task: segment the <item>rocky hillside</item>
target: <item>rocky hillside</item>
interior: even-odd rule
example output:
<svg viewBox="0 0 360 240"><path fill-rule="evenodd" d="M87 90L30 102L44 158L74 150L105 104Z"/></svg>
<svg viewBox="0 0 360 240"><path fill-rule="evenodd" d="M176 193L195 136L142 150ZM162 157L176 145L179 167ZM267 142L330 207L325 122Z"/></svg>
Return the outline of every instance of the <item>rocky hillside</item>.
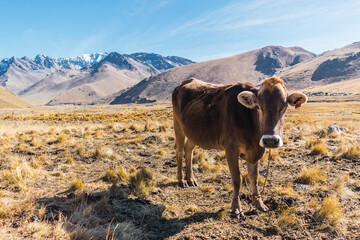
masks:
<svg viewBox="0 0 360 240"><path fill-rule="evenodd" d="M208 82L222 84L234 83L239 81L248 82L256 85L265 78L274 74L280 69L291 66L295 66L300 63L315 58L315 54L298 47L287 48L279 46L269 46L231 57L187 65L165 71L157 75L151 76L145 79L113 99L110 104L135 103L143 103L169 99L172 91L182 81L191 77L194 77Z"/></svg>
<svg viewBox="0 0 360 240"><path fill-rule="evenodd" d="M290 88L299 88L297 89L307 88L313 86L325 85L337 82L360 78L360 42L356 42L341 48L325 52L308 61L304 62L278 70L276 74L285 80ZM344 82L345 86L346 82Z"/></svg>

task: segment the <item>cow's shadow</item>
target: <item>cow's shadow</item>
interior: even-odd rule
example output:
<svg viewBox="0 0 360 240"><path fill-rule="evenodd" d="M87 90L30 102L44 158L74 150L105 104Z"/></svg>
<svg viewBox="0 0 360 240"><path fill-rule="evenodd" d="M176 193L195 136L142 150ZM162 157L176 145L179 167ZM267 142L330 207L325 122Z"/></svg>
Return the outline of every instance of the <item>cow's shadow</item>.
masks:
<svg viewBox="0 0 360 240"><path fill-rule="evenodd" d="M144 239L164 239L174 235L182 231L186 225L196 222L200 222L210 218L216 218L219 212L198 212L183 218L164 217L165 206L152 203L146 199L136 198L132 195L130 195L130 191L128 187L124 185L119 185L104 191L78 194L68 193L63 193L58 196L47 198L41 198L37 199L38 206L46 206L45 218L49 221L55 221L61 218L70 223L64 227L70 232L74 230L74 225L78 225L82 227L86 226L86 219L81 219L83 213L83 218L91 218L98 219L98 223L106 227L111 223L113 225L124 223L129 223L136 228L141 230ZM89 205L92 212L89 215ZM130 228L123 231L131 230Z"/></svg>

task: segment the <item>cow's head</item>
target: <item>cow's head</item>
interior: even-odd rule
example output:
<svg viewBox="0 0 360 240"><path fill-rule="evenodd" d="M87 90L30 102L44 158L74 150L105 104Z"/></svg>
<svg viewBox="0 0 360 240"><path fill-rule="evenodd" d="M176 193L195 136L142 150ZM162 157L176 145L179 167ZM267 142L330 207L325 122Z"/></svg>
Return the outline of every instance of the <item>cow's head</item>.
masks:
<svg viewBox="0 0 360 240"><path fill-rule="evenodd" d="M262 136L259 143L263 148L274 148L281 147L283 143L281 135L282 135L284 119L284 114L288 106L288 105L293 106L296 108L307 102L307 97L302 93L293 93L289 95L284 85L283 81L279 78L274 76L262 82L261 86L255 94L250 91L244 91L238 94L238 101L246 107L253 109L257 109L258 115L259 117L260 129Z"/></svg>

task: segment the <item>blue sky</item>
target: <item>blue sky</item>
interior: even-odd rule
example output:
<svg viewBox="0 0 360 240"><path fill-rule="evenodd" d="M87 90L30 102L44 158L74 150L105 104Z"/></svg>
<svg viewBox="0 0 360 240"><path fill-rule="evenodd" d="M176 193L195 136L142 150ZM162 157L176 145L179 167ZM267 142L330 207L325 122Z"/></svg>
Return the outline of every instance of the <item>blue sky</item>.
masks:
<svg viewBox="0 0 360 240"><path fill-rule="evenodd" d="M201 61L230 56L270 45L299 46L318 54L324 51L338 48L356 41L360 41L360 0L323 1L319 0L303 1L279 0L241 1L209 0L83 0L61 1L13 0L11 1L1 1L0 16L1 27L0 44L0 59L13 56L28 56L32 58L39 53L53 57L70 57L85 53L116 51L120 53L153 52L165 55L177 55L197 61Z"/></svg>

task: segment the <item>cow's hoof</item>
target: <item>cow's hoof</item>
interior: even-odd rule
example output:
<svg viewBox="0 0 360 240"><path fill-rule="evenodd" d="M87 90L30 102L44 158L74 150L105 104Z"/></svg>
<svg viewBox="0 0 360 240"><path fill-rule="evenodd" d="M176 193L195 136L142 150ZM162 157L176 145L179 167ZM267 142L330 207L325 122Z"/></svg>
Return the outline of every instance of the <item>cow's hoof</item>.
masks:
<svg viewBox="0 0 360 240"><path fill-rule="evenodd" d="M185 181L179 181L179 185L181 188L185 188L189 186L187 182Z"/></svg>
<svg viewBox="0 0 360 240"><path fill-rule="evenodd" d="M245 219L245 216L243 211L238 209L236 209L236 210L232 212L232 217L238 219L238 220Z"/></svg>
<svg viewBox="0 0 360 240"><path fill-rule="evenodd" d="M197 182L195 181L197 180L192 179L194 180L188 180L187 182L188 186L198 187L199 186Z"/></svg>
<svg viewBox="0 0 360 240"><path fill-rule="evenodd" d="M259 211L264 212L268 212L269 210L267 206L261 201L254 203L254 205Z"/></svg>
<svg viewBox="0 0 360 240"><path fill-rule="evenodd" d="M252 198L252 203L259 211L264 212L268 212L269 210L268 208L263 202L260 195L253 195Z"/></svg>

